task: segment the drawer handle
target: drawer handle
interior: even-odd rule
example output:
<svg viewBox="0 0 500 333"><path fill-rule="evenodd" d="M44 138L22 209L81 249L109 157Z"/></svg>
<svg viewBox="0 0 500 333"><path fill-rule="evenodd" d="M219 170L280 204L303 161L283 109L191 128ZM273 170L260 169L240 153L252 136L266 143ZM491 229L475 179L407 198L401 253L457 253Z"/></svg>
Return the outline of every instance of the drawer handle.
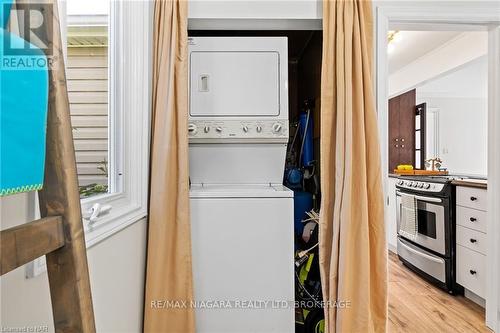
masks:
<svg viewBox="0 0 500 333"><path fill-rule="evenodd" d="M477 199L477 197L471 196L470 199L472 201L476 201Z"/></svg>
<svg viewBox="0 0 500 333"><path fill-rule="evenodd" d="M476 239L472 239L471 237L470 241L471 243L475 243L478 241Z"/></svg>
<svg viewBox="0 0 500 333"><path fill-rule="evenodd" d="M477 272L474 270L470 270L470 274L473 275L475 275Z"/></svg>
<svg viewBox="0 0 500 333"><path fill-rule="evenodd" d="M477 220L477 218L471 217L470 220L472 222L476 222Z"/></svg>

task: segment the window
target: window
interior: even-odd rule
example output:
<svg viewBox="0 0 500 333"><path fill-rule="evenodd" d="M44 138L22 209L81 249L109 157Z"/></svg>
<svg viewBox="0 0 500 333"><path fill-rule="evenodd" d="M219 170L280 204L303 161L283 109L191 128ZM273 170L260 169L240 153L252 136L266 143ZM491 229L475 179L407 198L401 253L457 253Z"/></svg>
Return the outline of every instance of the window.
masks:
<svg viewBox="0 0 500 333"><path fill-rule="evenodd" d="M152 27L152 1L79 0L59 1L61 34L66 44L66 70L72 122L80 188L97 183L103 188L95 186L90 192L81 194L82 213L87 247L90 247L146 216L147 211L150 113L150 90L151 72L150 68ZM46 270L45 258L41 257L27 265L26 276L33 277ZM40 217L36 195L32 194L31 210L33 219Z"/></svg>
<svg viewBox="0 0 500 333"><path fill-rule="evenodd" d="M151 2L102 0L66 0L62 8L63 35L66 42L66 70L78 176L87 245L92 245L146 216L149 150L150 68L152 27Z"/></svg>
<svg viewBox="0 0 500 333"><path fill-rule="evenodd" d="M109 15L111 4L109 0L92 1L68 0L66 4L66 53L67 83L76 159L80 194L82 198L111 192L109 169L115 167L109 164L109 151L114 148L109 146L109 130L113 123L109 116L109 109L113 106L109 102L109 82L113 79L110 75L109 66Z"/></svg>

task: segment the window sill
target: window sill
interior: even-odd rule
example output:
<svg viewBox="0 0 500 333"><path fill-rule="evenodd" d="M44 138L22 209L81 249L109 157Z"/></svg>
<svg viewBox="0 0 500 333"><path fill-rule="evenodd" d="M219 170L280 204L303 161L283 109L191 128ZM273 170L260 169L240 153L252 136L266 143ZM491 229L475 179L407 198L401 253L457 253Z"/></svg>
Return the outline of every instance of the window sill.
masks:
<svg viewBox="0 0 500 333"><path fill-rule="evenodd" d="M84 227L86 247L88 249L96 245L102 241L118 233L129 226L141 220L147 216L147 209L137 206L131 209L129 208L120 212L113 212L113 216L109 218L103 217L100 221L89 226L88 224Z"/></svg>

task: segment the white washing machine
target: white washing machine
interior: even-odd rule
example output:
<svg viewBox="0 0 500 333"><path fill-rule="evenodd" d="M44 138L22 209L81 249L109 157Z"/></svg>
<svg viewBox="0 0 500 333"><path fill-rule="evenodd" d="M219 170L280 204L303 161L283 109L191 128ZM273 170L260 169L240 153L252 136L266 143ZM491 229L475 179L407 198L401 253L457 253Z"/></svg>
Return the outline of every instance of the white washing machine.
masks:
<svg viewBox="0 0 500 333"><path fill-rule="evenodd" d="M189 132L191 225L196 328L199 333L276 332L285 333L294 332L294 246L293 223L293 192L282 185L288 133L287 38L214 37L201 37L189 39L190 99Z"/></svg>
<svg viewBox="0 0 500 333"><path fill-rule="evenodd" d="M193 261L194 289L196 301L206 302L209 307L211 301L230 301L227 308L222 304L213 309L199 309L196 313L196 326L198 332L228 333L245 332L294 332L293 295L294 286L293 281L294 274L293 261L293 229L289 226L293 219L293 192L283 187L260 186L237 187L229 185L218 186L192 187L191 192L192 245Z"/></svg>

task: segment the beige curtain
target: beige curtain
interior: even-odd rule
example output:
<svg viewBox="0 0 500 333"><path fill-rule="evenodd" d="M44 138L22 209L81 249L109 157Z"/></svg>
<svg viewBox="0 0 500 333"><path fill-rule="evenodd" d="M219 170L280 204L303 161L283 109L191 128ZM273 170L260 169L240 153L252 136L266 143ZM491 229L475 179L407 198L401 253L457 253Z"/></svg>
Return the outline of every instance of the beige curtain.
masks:
<svg viewBox="0 0 500 333"><path fill-rule="evenodd" d="M189 304L193 298L189 210L188 140L187 121L188 110L187 57L187 1L179 0L157 0L154 5L153 76L151 166L150 203L145 301L144 332L186 333L194 332L194 314ZM187 302L188 308L184 307L182 302Z"/></svg>
<svg viewBox="0 0 500 333"><path fill-rule="evenodd" d="M364 0L323 1L323 49L321 107L321 175L322 197L320 220L320 267L324 299L331 304L324 310L328 332L385 332L387 316L387 257L384 227L384 214L380 156L372 77L373 37L372 2ZM337 307L332 303L338 300Z"/></svg>

